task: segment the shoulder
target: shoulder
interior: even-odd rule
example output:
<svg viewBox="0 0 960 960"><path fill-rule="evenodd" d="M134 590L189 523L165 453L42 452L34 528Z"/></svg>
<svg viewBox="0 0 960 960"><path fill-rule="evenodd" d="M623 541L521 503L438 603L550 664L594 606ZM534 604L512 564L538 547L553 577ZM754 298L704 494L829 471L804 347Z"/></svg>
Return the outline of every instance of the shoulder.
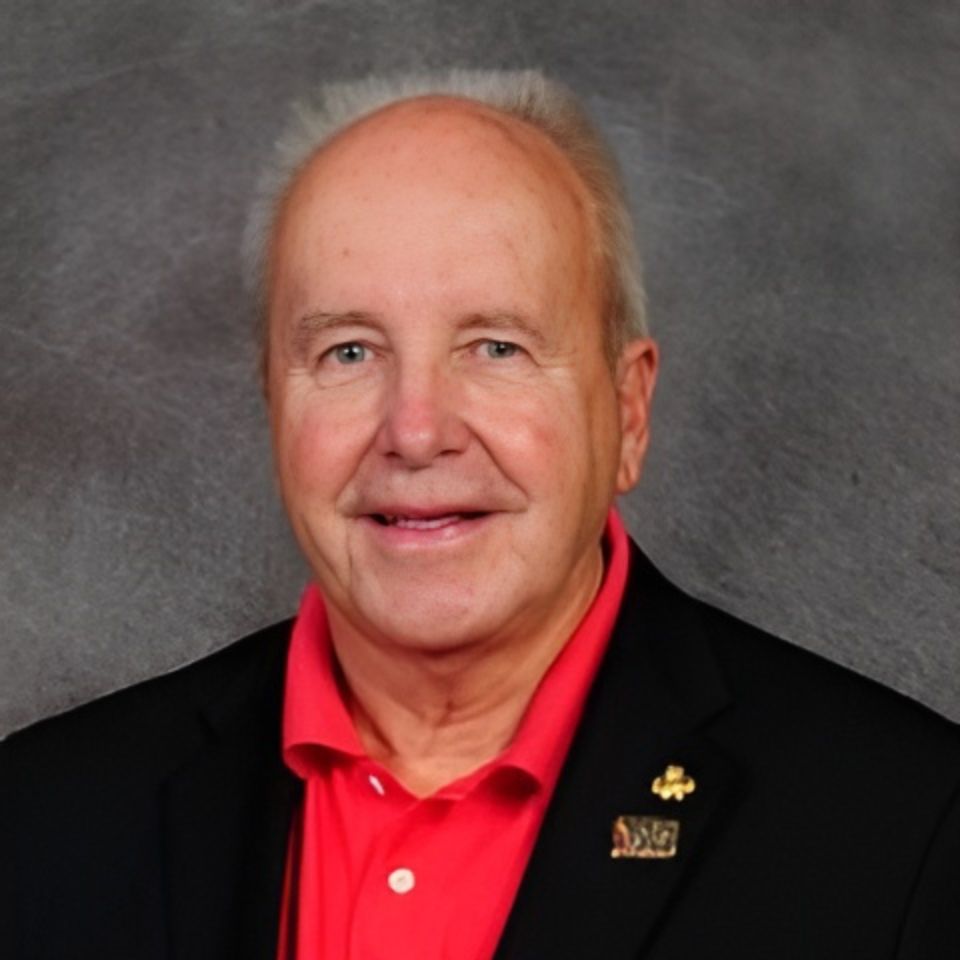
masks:
<svg viewBox="0 0 960 960"><path fill-rule="evenodd" d="M888 764L895 757L950 756L960 761L960 727L907 696L809 650L775 636L709 604L691 599L714 651L733 698L742 713L755 719L765 716L770 736L793 735L840 751L845 743L874 744L877 752L882 751Z"/></svg>
<svg viewBox="0 0 960 960"><path fill-rule="evenodd" d="M159 936L163 928L161 882L166 868L164 838L171 821L170 796L181 772L212 756L210 746L223 742L222 730L239 758L238 768L259 777L266 751L257 745L265 740L278 744L279 716L289 622L257 632L183 668L117 692L13 734L0 745L0 940L44 945L44 956L66 956L75 940L107 945L109 955L132 955ZM252 728L260 733L260 742L248 735Z"/></svg>
<svg viewBox="0 0 960 960"><path fill-rule="evenodd" d="M891 869L899 879L935 874L960 879L955 863L960 853L960 726L906 696L848 668L770 634L704 602L685 597L714 656L729 696L728 706L716 716L708 732L745 778L741 811L750 823L789 824L799 846L810 843L825 849L846 850L850 861L866 865L885 844L891 863L885 866L881 856L874 865L876 877Z"/></svg>
<svg viewBox="0 0 960 960"><path fill-rule="evenodd" d="M960 727L918 702L846 667L782 639L690 595L667 581L638 550L631 597L643 625L643 609L650 610L650 619L663 626L656 656L669 664L664 674L678 690L709 682L718 708L709 724L709 735L746 775L770 809L782 810L795 802L798 817L806 804L821 803L866 821L882 815L922 816L930 828L960 792Z"/></svg>
<svg viewBox="0 0 960 960"><path fill-rule="evenodd" d="M278 699L291 621L285 621L257 631L185 667L110 694L11 734L0 746L0 780L7 803L13 790L26 795L61 784L96 783L107 790L112 780L120 778L129 786L140 778L154 782L170 766L176 764L197 737L202 715L240 711L264 699Z"/></svg>
<svg viewBox="0 0 960 960"><path fill-rule="evenodd" d="M640 556L632 595L637 628L644 626L643 609L659 627L655 640L657 664L673 691L710 688L710 709L692 740L677 743L680 759L692 743L728 771L723 815L713 839L715 854L702 868L704 888L714 892L718 904L728 904L724 891L736 876L737 903L767 903L770 890L789 891L792 907L786 915L777 908L755 919L759 933L769 917L771 938L781 936L788 920L804 930L852 930L869 955L952 957L960 940L960 914L947 908L945 890L957 890L960 868L960 727L923 705L845 667L774 636L676 588Z"/></svg>
<svg viewBox="0 0 960 960"><path fill-rule="evenodd" d="M907 696L819 654L774 635L684 591L661 574L639 549L633 550L634 569L630 600L646 604L656 621L672 623L671 642L679 644L684 653L677 655L680 671L693 651L704 651L719 672L735 713L772 727L781 735L790 731L815 737L829 736L839 746L838 736L845 733L877 740L888 736L887 749L895 749L898 742L917 744L950 752L960 749L960 727Z"/></svg>

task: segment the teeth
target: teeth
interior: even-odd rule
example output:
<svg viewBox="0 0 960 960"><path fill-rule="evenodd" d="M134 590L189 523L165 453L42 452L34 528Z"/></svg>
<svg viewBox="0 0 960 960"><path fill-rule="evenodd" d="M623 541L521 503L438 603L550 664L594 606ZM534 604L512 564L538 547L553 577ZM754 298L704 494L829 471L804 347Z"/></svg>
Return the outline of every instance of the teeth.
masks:
<svg viewBox="0 0 960 960"><path fill-rule="evenodd" d="M452 523L455 523L461 518L456 514L440 517L433 517L431 520L424 517L419 518L407 517L396 517L394 523L402 530L438 530L442 527L448 526Z"/></svg>
<svg viewBox="0 0 960 960"><path fill-rule="evenodd" d="M403 529L422 530L432 530L440 528L456 522L461 519L460 515L449 515L440 517L428 519L427 518L387 517L389 523Z"/></svg>

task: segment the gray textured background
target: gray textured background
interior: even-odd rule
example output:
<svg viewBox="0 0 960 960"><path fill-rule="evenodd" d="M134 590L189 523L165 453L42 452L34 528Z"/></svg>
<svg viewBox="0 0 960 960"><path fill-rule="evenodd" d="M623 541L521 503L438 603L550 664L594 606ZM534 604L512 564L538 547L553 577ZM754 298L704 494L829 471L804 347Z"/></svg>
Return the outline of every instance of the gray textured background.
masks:
<svg viewBox="0 0 960 960"><path fill-rule="evenodd" d="M265 422L254 383L249 308L241 291L237 253L245 203L290 101L320 81L384 70L452 65L541 65L578 89L620 150L639 215L655 325L664 356L651 459L640 491L625 504L631 528L662 568L690 591L960 718L960 242L960 10L955 2L501 2L270 2L266 0L3 0L0 4L0 293L2 297L0 452L2 575L0 582L0 732L183 663L292 610L305 576L272 493Z"/></svg>

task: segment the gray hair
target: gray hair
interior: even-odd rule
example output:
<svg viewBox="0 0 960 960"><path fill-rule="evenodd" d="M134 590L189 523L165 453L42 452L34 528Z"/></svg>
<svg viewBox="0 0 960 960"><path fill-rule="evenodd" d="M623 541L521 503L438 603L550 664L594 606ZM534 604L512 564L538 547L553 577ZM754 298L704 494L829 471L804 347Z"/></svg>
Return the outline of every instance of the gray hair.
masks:
<svg viewBox="0 0 960 960"><path fill-rule="evenodd" d="M569 88L535 70L450 70L436 73L380 77L322 85L317 102L295 104L292 122L278 141L273 165L263 174L244 234L244 264L249 292L257 299L262 361L266 359L269 247L280 204L293 181L317 151L344 129L369 114L394 103L422 96L449 96L478 102L539 129L565 154L589 191L599 232L600 260L603 271L605 343L612 364L629 339L647 334L645 298L624 183L614 154Z"/></svg>

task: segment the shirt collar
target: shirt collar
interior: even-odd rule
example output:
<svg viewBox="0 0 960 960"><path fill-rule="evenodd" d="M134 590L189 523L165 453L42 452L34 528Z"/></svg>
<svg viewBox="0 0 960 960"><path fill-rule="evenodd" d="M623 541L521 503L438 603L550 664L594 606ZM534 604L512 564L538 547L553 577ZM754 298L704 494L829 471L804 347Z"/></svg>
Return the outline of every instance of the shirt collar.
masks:
<svg viewBox="0 0 960 960"><path fill-rule="evenodd" d="M584 617L537 687L513 740L491 763L440 791L455 797L494 770L511 768L526 774L537 786L552 789L580 718L587 695L609 641L626 586L629 560L629 539L617 510L610 508L604 531L605 570L602 584ZM318 772L317 758L332 750L357 759L366 755L345 703L330 637L324 600L318 587L313 583L304 590L293 631L288 655L283 712L283 746L285 763L303 780Z"/></svg>
<svg viewBox="0 0 960 960"><path fill-rule="evenodd" d="M283 735L284 757L287 764L297 775L304 779L315 772L314 763L318 748L332 749L352 757L363 757L365 752L346 706L339 678L339 668L333 654L325 605L321 592L315 584L310 584L304 591L292 633L288 656L283 709Z"/></svg>

